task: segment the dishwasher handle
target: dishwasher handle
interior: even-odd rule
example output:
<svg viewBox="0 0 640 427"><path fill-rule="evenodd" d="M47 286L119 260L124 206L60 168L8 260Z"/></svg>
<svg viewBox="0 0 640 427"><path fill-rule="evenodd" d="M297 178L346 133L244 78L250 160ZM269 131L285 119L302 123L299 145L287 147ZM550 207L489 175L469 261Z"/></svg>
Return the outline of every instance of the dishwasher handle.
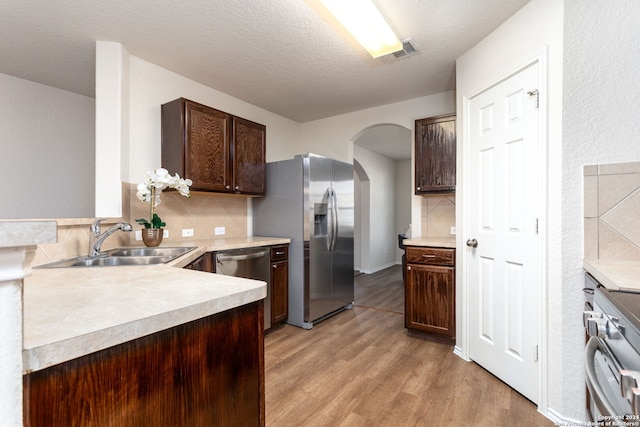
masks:
<svg viewBox="0 0 640 427"><path fill-rule="evenodd" d="M222 262L227 261L237 261L248 260L262 257L267 255L268 251L264 250L264 251L248 253L238 254L237 255L233 254L224 253L222 254L218 254L216 257L217 260Z"/></svg>

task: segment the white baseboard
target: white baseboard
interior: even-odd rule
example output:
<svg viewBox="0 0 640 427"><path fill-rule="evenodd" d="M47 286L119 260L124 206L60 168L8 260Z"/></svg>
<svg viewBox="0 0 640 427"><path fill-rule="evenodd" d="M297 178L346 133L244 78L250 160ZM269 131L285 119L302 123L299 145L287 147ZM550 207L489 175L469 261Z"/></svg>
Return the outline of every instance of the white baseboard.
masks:
<svg viewBox="0 0 640 427"><path fill-rule="evenodd" d="M372 274L377 272L388 268L393 266L397 265L394 260L394 262L386 264L387 265L378 266L371 269L365 270L359 270L363 273L368 274Z"/></svg>
<svg viewBox="0 0 640 427"><path fill-rule="evenodd" d="M553 409L549 408L545 411L538 407L538 412L539 412L546 417L552 421L558 426L585 426L585 427L589 426L600 425L589 421L582 421L564 417Z"/></svg>
<svg viewBox="0 0 640 427"><path fill-rule="evenodd" d="M468 362L469 362L472 360L465 357L464 356L462 349L458 346L456 345L454 348L453 353L462 359Z"/></svg>

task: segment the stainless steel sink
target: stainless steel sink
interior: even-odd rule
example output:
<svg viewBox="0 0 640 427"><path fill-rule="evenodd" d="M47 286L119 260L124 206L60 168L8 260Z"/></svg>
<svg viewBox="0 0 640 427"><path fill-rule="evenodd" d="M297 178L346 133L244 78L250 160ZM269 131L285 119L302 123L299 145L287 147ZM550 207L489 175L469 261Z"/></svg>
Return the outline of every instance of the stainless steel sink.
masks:
<svg viewBox="0 0 640 427"><path fill-rule="evenodd" d="M145 247L141 248L120 248L109 252L110 257L147 257L154 256L162 257L167 256L175 258L184 254L194 249L194 247Z"/></svg>
<svg viewBox="0 0 640 427"><path fill-rule="evenodd" d="M165 247L149 248L146 247L142 248L120 248L104 252L104 253L97 257L78 257L64 260L42 265L35 268L87 267L126 266L133 266L152 265L166 263L196 248L194 247Z"/></svg>
<svg viewBox="0 0 640 427"><path fill-rule="evenodd" d="M171 256L110 256L102 258L91 258L78 260L71 265L71 267L80 267L103 266L144 265L148 265L165 263L173 259Z"/></svg>

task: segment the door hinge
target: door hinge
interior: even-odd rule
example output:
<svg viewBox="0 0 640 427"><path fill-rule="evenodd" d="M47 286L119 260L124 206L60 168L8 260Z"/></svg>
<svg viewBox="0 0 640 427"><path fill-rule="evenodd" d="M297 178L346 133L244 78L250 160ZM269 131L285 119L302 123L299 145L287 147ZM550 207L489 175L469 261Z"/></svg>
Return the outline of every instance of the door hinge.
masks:
<svg viewBox="0 0 640 427"><path fill-rule="evenodd" d="M540 219L536 218L535 225L535 231L536 235L539 234L539 220Z"/></svg>
<svg viewBox="0 0 640 427"><path fill-rule="evenodd" d="M539 108L539 91L536 89L529 91L526 93L530 96L535 96L536 98L536 108Z"/></svg>
<svg viewBox="0 0 640 427"><path fill-rule="evenodd" d="M534 348L534 362L537 362L538 360L538 347L539 349L538 345L535 345Z"/></svg>

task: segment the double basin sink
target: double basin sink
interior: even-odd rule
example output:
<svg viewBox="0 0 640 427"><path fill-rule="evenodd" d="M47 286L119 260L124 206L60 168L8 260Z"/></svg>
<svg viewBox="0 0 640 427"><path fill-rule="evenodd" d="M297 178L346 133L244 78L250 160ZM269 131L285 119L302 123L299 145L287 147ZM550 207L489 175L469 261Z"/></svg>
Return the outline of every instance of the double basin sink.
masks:
<svg viewBox="0 0 640 427"><path fill-rule="evenodd" d="M43 265L36 268L80 267L124 266L135 266L159 264L166 263L195 249L197 247L144 247L142 248L119 248L107 251L96 257L78 257L55 262Z"/></svg>

